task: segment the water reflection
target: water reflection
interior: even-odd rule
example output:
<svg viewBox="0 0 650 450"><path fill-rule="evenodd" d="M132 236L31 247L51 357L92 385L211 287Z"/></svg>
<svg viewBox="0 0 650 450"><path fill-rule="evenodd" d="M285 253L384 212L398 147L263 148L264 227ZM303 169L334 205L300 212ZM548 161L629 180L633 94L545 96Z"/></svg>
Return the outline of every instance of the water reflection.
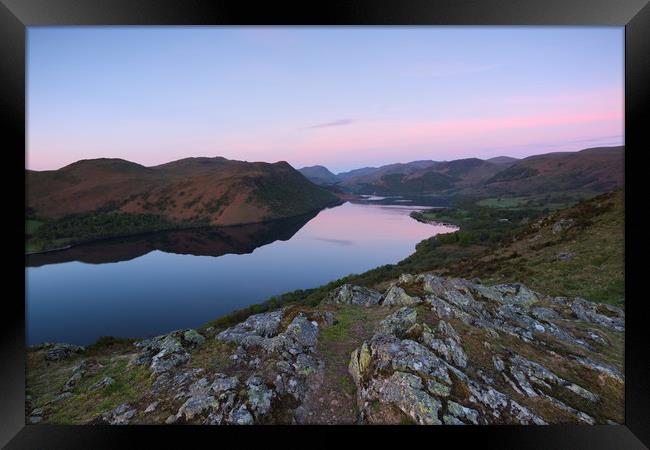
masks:
<svg viewBox="0 0 650 450"><path fill-rule="evenodd" d="M423 224L408 217L413 207L380 205L349 203L321 211L317 215L239 227L199 229L161 233L82 246L63 251L30 256L27 269L27 341L29 345L46 341L68 342L83 345L94 342L99 336L146 337L181 328L200 326L208 321L248 305L265 301L271 296L294 290L315 287L346 275L397 262L413 252L417 243L429 236L454 230L442 225Z"/></svg>
<svg viewBox="0 0 650 450"><path fill-rule="evenodd" d="M268 222L237 226L221 227L210 227L160 232L137 236L105 240L79 246L64 250L26 256L26 267L34 267L76 261L93 264L112 263L131 260L157 250L167 253L201 256L221 256L227 254L247 254L259 247L278 241L287 241L310 220L315 217L316 213Z"/></svg>

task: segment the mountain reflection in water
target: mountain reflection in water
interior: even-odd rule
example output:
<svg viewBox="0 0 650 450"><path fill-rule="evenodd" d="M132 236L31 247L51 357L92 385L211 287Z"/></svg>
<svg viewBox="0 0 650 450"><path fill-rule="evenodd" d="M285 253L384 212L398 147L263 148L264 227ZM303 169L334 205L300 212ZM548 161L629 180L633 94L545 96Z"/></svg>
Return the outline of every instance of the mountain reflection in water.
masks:
<svg viewBox="0 0 650 450"><path fill-rule="evenodd" d="M308 222L318 214L315 213L267 222L227 227L207 227L167 231L135 236L105 240L80 245L69 249L26 256L26 267L34 267L75 261L94 264L112 263L131 260L157 250L167 253L200 256L221 256L227 254L247 254L259 247L278 241L287 241Z"/></svg>

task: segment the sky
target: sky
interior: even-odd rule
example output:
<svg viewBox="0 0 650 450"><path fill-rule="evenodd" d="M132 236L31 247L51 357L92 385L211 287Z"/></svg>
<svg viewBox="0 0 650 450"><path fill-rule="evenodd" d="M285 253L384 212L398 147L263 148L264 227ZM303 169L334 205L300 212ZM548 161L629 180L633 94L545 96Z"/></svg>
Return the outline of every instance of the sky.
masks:
<svg viewBox="0 0 650 450"><path fill-rule="evenodd" d="M27 81L27 169L54 170L81 159L106 157L120 158L150 166L192 156L217 156L248 161L286 161L296 168L320 163L335 173L361 167L428 159L440 161L471 157L486 158L503 155L516 157L624 143L624 27L211 27L32 27L28 28Z"/></svg>

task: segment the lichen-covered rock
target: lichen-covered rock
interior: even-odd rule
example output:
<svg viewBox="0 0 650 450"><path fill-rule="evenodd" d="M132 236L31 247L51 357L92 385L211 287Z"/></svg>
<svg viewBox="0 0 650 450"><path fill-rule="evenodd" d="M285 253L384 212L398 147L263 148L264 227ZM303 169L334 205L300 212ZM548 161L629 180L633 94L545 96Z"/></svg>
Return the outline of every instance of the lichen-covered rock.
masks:
<svg viewBox="0 0 650 450"><path fill-rule="evenodd" d="M234 376L233 377L229 377L223 374L217 374L211 386L212 392L213 390L215 394L219 395L224 392L229 391L233 391L237 389L240 383L238 378Z"/></svg>
<svg viewBox="0 0 650 450"><path fill-rule="evenodd" d="M214 397L206 394L198 394L187 399L185 403L180 408L177 413L177 418L183 417L187 420L192 420L193 418L206 412L213 407L217 407L218 404Z"/></svg>
<svg viewBox="0 0 650 450"><path fill-rule="evenodd" d="M82 362L74 367L70 378L68 379L63 388L63 391L69 391L73 389L75 385L79 382L86 373L88 363L85 359Z"/></svg>
<svg viewBox="0 0 650 450"><path fill-rule="evenodd" d="M555 222L552 228L552 232L553 234L557 234L562 233L570 228L575 224L575 220L570 218L568 219L561 219Z"/></svg>
<svg viewBox="0 0 650 450"><path fill-rule="evenodd" d="M169 336L168 336L160 342L160 351L153 356L151 362L151 368L153 372L162 372L185 363L190 359L190 355L184 350L179 341Z"/></svg>
<svg viewBox="0 0 650 450"><path fill-rule="evenodd" d="M365 394L365 401L371 401L376 400L385 404L389 404L396 407L418 424L434 425L441 424L437 414L442 407L441 402L426 393L421 379L414 375L404 372L394 371L390 377L383 379L380 378L372 380Z"/></svg>
<svg viewBox="0 0 650 450"><path fill-rule="evenodd" d="M423 301L418 297L408 295L404 289L398 286L394 285L387 290L382 299L381 304L385 306L415 306Z"/></svg>
<svg viewBox="0 0 650 450"><path fill-rule="evenodd" d="M223 420L248 423L249 417L256 422L260 422L271 409L273 399L285 396L292 398L292 402L302 402L310 389L314 388L314 380L321 376L324 369L322 361L315 357L316 345L318 341L319 327L334 323L334 315L321 312L308 314L298 311L283 331L280 325L287 309L263 314L218 334L217 339L227 342L233 342L241 345L231 359L240 367L265 367L266 379L256 376L248 379L244 388L247 393L245 398L239 398L244 402L241 407L225 414ZM231 379L218 379L219 389L234 389L238 382ZM256 352L256 356L252 356L250 352Z"/></svg>
<svg viewBox="0 0 650 450"><path fill-rule="evenodd" d="M131 419L135 416L136 412L135 408L125 402L124 404L121 404L114 409L102 415L102 420L111 425L127 425Z"/></svg>
<svg viewBox="0 0 650 450"><path fill-rule="evenodd" d="M624 313L621 309L608 305L602 305L587 301L583 299L577 298L571 304L571 308L576 317L584 321L602 326L618 332L624 331ZM599 312L599 309L608 313L606 314Z"/></svg>
<svg viewBox="0 0 650 450"><path fill-rule="evenodd" d="M305 315L301 313L294 318L285 331L286 336L294 341L299 345L303 347L312 347L317 344L318 334L318 326L316 322L309 321Z"/></svg>
<svg viewBox="0 0 650 450"><path fill-rule="evenodd" d="M356 349L352 352L350 361L348 369L356 385L360 384L364 374L366 371L370 362L371 357L370 350L366 342L364 342L360 348Z"/></svg>
<svg viewBox="0 0 650 450"><path fill-rule="evenodd" d="M258 418L263 416L271 410L271 404L272 400L275 396L275 392L267 386L260 377L255 376L250 378L246 381L248 399L248 403L253 414Z"/></svg>
<svg viewBox="0 0 650 450"><path fill-rule="evenodd" d="M45 355L45 359L49 361L57 361L68 358L73 354L84 352L85 348L84 347L70 344L62 343L58 343L54 344L43 344L46 349Z"/></svg>
<svg viewBox="0 0 650 450"><path fill-rule="evenodd" d="M619 309L590 303L583 300L544 296L518 283L488 286L460 279L447 279L428 274L408 278L408 283L420 283L419 288L429 293L424 299L434 317L416 313L416 309L404 307L383 319L375 329L374 336L352 352L348 370L357 388L357 401L363 421L374 423L396 419L390 408L396 408L417 423L472 424L508 423L541 425L559 420L563 423L606 423L613 411L601 409L602 392L622 394L616 383L623 383L623 376L620 371L602 362L594 345L608 346L609 339L603 329L618 333L624 329L624 313ZM600 408L596 417L590 410L594 408ZM425 412L436 410L436 415L430 416ZM418 407L410 409L406 406L409 402ZM576 378L576 373L583 377L583 383ZM472 353L467 352L471 341Z"/></svg>
<svg viewBox="0 0 650 450"><path fill-rule="evenodd" d="M401 335L405 334L416 321L417 317L417 313L415 309L407 307L403 307L381 321L379 325L379 331L389 334Z"/></svg>
<svg viewBox="0 0 650 450"><path fill-rule="evenodd" d="M492 286L493 290L497 291L501 295L496 297L497 301L511 303L528 307L539 301L536 293L532 291L522 284L518 283L512 283L510 284L503 284Z"/></svg>
<svg viewBox="0 0 650 450"><path fill-rule="evenodd" d="M433 332L428 326L424 325L424 330L419 340L447 361L459 367L463 368L467 366L467 357L460 343L460 337L449 323L441 320L438 325L437 331Z"/></svg>
<svg viewBox="0 0 650 450"><path fill-rule="evenodd" d="M380 293L370 289L358 286L347 284L345 284L329 293L322 302L324 304L339 304L362 305L367 306L379 304L382 297Z"/></svg>
<svg viewBox="0 0 650 450"><path fill-rule="evenodd" d="M182 332L173 332L166 335L163 335L141 341L135 343L135 346L141 350L140 354L131 362L131 364L140 365L149 365L151 370L155 373L161 373L182 365L190 360L190 353L183 345Z"/></svg>
<svg viewBox="0 0 650 450"><path fill-rule="evenodd" d="M228 342L232 342L247 348L258 346L267 338L273 337L278 333L284 310L279 310L271 312L253 315L249 317L243 322L222 332L217 335L217 339Z"/></svg>
<svg viewBox="0 0 650 450"><path fill-rule="evenodd" d="M447 401L447 410L448 414L458 419L466 420L473 424L478 425L478 412L475 410L464 406L453 401Z"/></svg>
<svg viewBox="0 0 650 450"><path fill-rule="evenodd" d="M415 280L415 276L411 274L406 273L402 273L399 277L397 283L401 285L413 283Z"/></svg>
<svg viewBox="0 0 650 450"><path fill-rule="evenodd" d="M151 403L145 408L144 413L148 414L154 412L156 409L159 403L158 401L155 401Z"/></svg>
<svg viewBox="0 0 650 450"><path fill-rule="evenodd" d="M245 405L241 405L240 407L232 411L229 416L229 422L236 425L252 425L254 422L254 418L248 410Z"/></svg>
<svg viewBox="0 0 650 450"><path fill-rule="evenodd" d="M103 378L94 384L89 388L91 391L96 390L100 390L105 388L115 383L115 380L112 378L107 376Z"/></svg>
<svg viewBox="0 0 650 450"><path fill-rule="evenodd" d="M183 333L183 338L186 342L187 341L195 346L199 346L203 344L205 342L205 338L195 330L191 329L188 330Z"/></svg>

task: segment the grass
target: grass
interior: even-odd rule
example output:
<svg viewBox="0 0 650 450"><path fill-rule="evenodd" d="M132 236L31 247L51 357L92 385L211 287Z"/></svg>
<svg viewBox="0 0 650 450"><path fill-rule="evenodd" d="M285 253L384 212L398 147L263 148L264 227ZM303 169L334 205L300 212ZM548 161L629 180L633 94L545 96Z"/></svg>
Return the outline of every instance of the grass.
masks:
<svg viewBox="0 0 650 450"><path fill-rule="evenodd" d="M565 208L572 206L579 201L595 196L596 193L577 191L575 192L549 193L543 194L534 194L522 196L501 196L482 199L476 202L477 206L500 209L529 209L549 211Z"/></svg>
<svg viewBox="0 0 650 450"><path fill-rule="evenodd" d="M620 306L624 304L624 211L623 194L607 194L579 204L572 208L555 213L538 229L531 228L522 231L516 240L504 244L479 258L455 262L446 267L446 274L467 278L477 277L486 283L521 282L538 291L555 296L582 297L592 301ZM575 220L575 226L561 233L553 234L553 224L562 218ZM558 259L558 253L574 254L568 261Z"/></svg>
<svg viewBox="0 0 650 450"><path fill-rule="evenodd" d="M44 224L44 222L39 220L33 219L29 219L27 220L26 221L26 233L31 235L32 234L36 233L40 227Z"/></svg>
<svg viewBox="0 0 650 450"><path fill-rule="evenodd" d="M49 419L49 423L68 424L83 423L93 419L102 413L110 410L123 403L136 402L145 395L151 385L152 381L149 370L144 367L132 367L126 370L127 360L119 357L106 361L106 368L94 376L84 380L74 390L75 395L59 403L57 407L53 409ZM115 382L103 389L94 391L90 390L90 386L107 376L113 378Z"/></svg>
<svg viewBox="0 0 650 450"><path fill-rule="evenodd" d="M45 408L48 423L65 424L74 424L85 423L125 402L138 402L149 389L152 382L151 373L146 367L136 366L127 368L129 355L117 353L115 347L107 346L100 351L100 347L90 348L84 359L98 363L102 367L95 373L88 373L72 389L73 396L54 403L48 403L61 393L65 384L72 374L73 369L83 358L77 357L62 361L50 362L46 361L42 352L27 352L27 393L33 397L30 402L31 408ZM105 377L111 377L116 381L102 390L92 390L89 388Z"/></svg>

